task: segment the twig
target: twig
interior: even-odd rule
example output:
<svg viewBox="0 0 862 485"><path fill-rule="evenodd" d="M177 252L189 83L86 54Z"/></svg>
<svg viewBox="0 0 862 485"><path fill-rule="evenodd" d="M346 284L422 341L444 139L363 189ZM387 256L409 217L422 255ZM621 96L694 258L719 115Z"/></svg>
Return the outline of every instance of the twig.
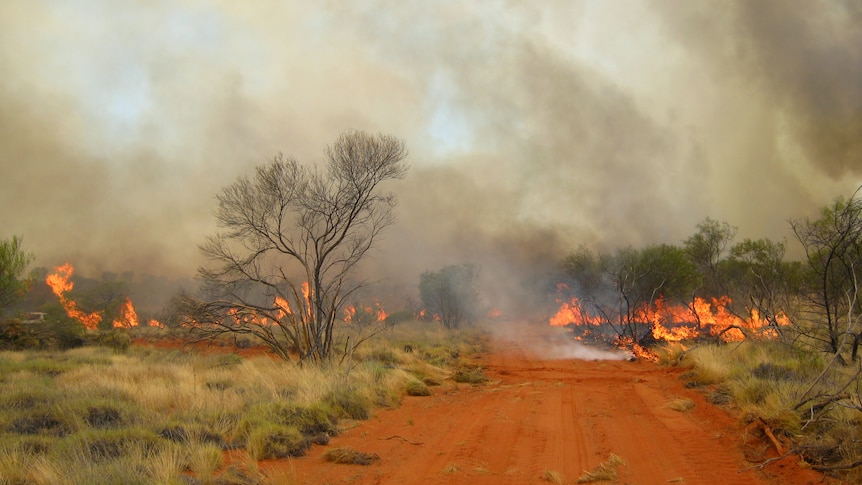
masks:
<svg viewBox="0 0 862 485"><path fill-rule="evenodd" d="M787 452L780 456L771 458L768 459L759 464L751 466L738 470L738 474L743 472L754 469L763 469L767 465L772 462L779 461L787 457L795 452L794 448L787 451Z"/></svg>
<svg viewBox="0 0 862 485"><path fill-rule="evenodd" d="M389 440L397 438L402 440L412 445L421 445L424 443L420 442L415 442L401 436L397 435L393 435L387 438L377 438L380 440Z"/></svg>

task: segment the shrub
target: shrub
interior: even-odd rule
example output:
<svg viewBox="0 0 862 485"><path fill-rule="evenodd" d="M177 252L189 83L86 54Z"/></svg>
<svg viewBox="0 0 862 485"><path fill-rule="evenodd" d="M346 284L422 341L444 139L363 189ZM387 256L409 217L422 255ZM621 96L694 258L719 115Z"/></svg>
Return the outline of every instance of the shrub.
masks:
<svg viewBox="0 0 862 485"><path fill-rule="evenodd" d="M420 381L415 379L408 381L406 388L406 393L411 396L430 396L431 392L427 385Z"/></svg>
<svg viewBox="0 0 862 485"><path fill-rule="evenodd" d="M481 368L476 367L474 368L462 368L456 371L453 377L454 381L459 383L480 384L485 384L488 380Z"/></svg>
<svg viewBox="0 0 862 485"><path fill-rule="evenodd" d="M91 463L103 463L116 460L125 457L132 457L142 454L150 454L159 449L164 442L152 431L137 427L101 430L95 429L84 430L64 438L58 442L58 455L67 459L78 459L82 458Z"/></svg>
<svg viewBox="0 0 862 485"><path fill-rule="evenodd" d="M70 434L75 430L76 426L69 420L67 415L56 408L38 408L22 412L12 419L6 430L12 433L31 435L44 435L62 437Z"/></svg>
<svg viewBox="0 0 862 485"><path fill-rule="evenodd" d="M365 420L369 418L372 405L372 401L359 390L351 386L342 386L336 388L328 393L321 401L331 406L336 412L338 417L345 417L358 420Z"/></svg>
<svg viewBox="0 0 862 485"><path fill-rule="evenodd" d="M307 440L296 427L273 424L268 424L254 429L248 436L247 449L249 456L256 460L276 458L294 457L303 456L309 445Z"/></svg>
<svg viewBox="0 0 862 485"><path fill-rule="evenodd" d="M131 344L131 338L127 330L119 329L113 329L100 333L96 340L98 344L112 349L117 353L125 353L129 348Z"/></svg>
<svg viewBox="0 0 862 485"><path fill-rule="evenodd" d="M88 425L94 428L114 428L124 424L124 420L121 411L114 406L101 404L103 405L98 405L90 406L87 410L84 420Z"/></svg>
<svg viewBox="0 0 862 485"><path fill-rule="evenodd" d="M276 405L275 413L279 424L296 427L305 435L312 436L324 433L332 435L337 433L336 419L332 414L332 409L321 403L314 404L306 407L296 405L280 403Z"/></svg>

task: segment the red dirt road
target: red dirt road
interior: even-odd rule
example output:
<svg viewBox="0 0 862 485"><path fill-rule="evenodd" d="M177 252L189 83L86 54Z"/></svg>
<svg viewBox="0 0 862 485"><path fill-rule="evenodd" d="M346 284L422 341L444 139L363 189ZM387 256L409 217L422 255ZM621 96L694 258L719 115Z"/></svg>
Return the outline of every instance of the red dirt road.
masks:
<svg viewBox="0 0 862 485"><path fill-rule="evenodd" d="M526 348L531 343L521 338L497 343L493 353L476 362L483 366L491 382L480 386L464 385L436 388L432 397L407 397L398 409L378 410L373 418L333 438L328 446L314 446L306 457L283 462L261 464L262 471L274 466L295 476L301 484L547 484L546 473L554 471L568 485L615 453L626 462L617 468L619 484L803 484L824 483L821 475L800 467L796 456L768 464L763 471L751 469L741 450L745 433L735 417L708 403L698 391L685 388L678 371L645 362L564 360L544 360ZM322 454L332 447L348 447L361 452L378 454L381 460L368 466L325 463ZM696 406L685 413L670 409L667 404L678 398L690 398Z"/></svg>

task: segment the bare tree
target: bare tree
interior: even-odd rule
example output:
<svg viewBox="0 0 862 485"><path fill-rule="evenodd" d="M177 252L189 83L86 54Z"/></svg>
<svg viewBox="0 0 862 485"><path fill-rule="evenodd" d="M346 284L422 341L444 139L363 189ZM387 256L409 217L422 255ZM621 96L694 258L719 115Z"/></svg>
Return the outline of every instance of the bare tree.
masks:
<svg viewBox="0 0 862 485"><path fill-rule="evenodd" d="M820 343L826 351L840 355L844 346L844 334L852 334L851 348L852 358L856 359L859 346L862 342L862 333L853 326L844 325L842 321L845 316L862 314L862 308L858 296L858 282L862 277L862 200L859 187L849 199L839 198L831 205L823 208L818 219L793 220L790 225L805 251L805 261L809 275L804 295L813 310L812 315L813 327L802 329L803 333Z"/></svg>
<svg viewBox="0 0 862 485"><path fill-rule="evenodd" d="M206 338L227 333L256 335L284 360L323 361L329 357L333 348L333 326L346 299L363 284L349 279L351 272L373 246L382 230L394 222L395 196L380 191L382 182L405 177L408 167L401 162L408 156L403 142L389 135L372 135L358 131L347 131L325 150L326 170L300 165L296 160L279 155L268 164L257 168L253 178L242 177L217 194L218 206L215 214L222 231L208 238L200 249L212 265L198 269L206 300L198 300L185 296L180 298L181 309L193 322L193 328Z"/></svg>
<svg viewBox="0 0 862 485"><path fill-rule="evenodd" d="M420 276L419 290L424 309L440 321L446 329L457 329L463 321L473 319L477 313L479 294L478 287L479 267L473 264L461 264L459 265L449 265L436 272L428 271L423 272Z"/></svg>

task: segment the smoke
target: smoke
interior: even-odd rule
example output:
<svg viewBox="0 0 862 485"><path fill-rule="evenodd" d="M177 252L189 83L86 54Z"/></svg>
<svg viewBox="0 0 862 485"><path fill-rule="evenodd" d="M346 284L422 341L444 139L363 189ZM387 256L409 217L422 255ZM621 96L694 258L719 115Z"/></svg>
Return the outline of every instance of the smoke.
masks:
<svg viewBox="0 0 862 485"><path fill-rule="evenodd" d="M588 360L627 360L633 357L630 353L620 349L610 348L605 349L587 345L575 340L571 331L560 327L552 327L543 322L524 325L522 321L515 324L498 322L490 330L496 341L497 346L501 348L510 348L531 353L534 358L545 360L567 360L571 359Z"/></svg>
<svg viewBox="0 0 862 485"><path fill-rule="evenodd" d="M19 234L42 266L71 261L83 275L106 270L188 276L202 263L196 247L213 230L214 193L280 151L311 163L319 160L324 146L349 127L403 137L411 153L409 178L388 188L399 193L399 218L364 269L375 278L414 288L421 271L464 262L480 264L487 303L516 311L525 305L524 285L578 245L605 248L684 240L707 215L740 227L739 237L790 238L786 219L805 216L862 183L862 53L861 8L853 1L677 2L543 2L541 6L503 0L462 4L396 2L330 3L324 7L302 2L173 2L119 3L102 0L75 9L58 2L3 2L0 16L0 238Z"/></svg>

